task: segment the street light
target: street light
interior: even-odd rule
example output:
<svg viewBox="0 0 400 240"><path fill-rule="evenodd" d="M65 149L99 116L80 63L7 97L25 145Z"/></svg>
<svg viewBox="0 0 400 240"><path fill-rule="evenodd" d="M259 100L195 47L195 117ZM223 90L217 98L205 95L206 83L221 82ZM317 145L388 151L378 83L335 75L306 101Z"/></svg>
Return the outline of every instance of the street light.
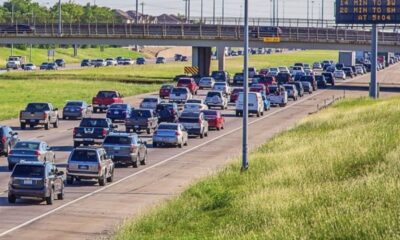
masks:
<svg viewBox="0 0 400 240"><path fill-rule="evenodd" d="M249 43L249 35L248 12L248 0L244 0L244 69L244 74L243 89L244 87L243 96L243 126L242 159L242 165L241 170L246 171L249 165L248 160L248 76L248 57L249 51L248 53Z"/></svg>
<svg viewBox="0 0 400 240"><path fill-rule="evenodd" d="M59 20L58 33L60 37L62 34L62 11L61 0L59 0Z"/></svg>
<svg viewBox="0 0 400 240"><path fill-rule="evenodd" d="M311 4L312 2L311 7L311 19L314 20L314 0L312 0Z"/></svg>

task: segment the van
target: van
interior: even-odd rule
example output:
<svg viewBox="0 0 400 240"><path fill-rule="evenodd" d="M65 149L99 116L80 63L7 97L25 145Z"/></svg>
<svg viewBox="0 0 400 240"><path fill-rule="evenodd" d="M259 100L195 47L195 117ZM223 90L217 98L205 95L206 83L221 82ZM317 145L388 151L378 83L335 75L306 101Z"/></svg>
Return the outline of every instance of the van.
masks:
<svg viewBox="0 0 400 240"><path fill-rule="evenodd" d="M248 95L248 108L249 114L256 114L257 118L264 114L264 109L263 100L261 94L257 92L249 92ZM236 116L243 116L243 101L244 93L240 91L238 99L236 102Z"/></svg>

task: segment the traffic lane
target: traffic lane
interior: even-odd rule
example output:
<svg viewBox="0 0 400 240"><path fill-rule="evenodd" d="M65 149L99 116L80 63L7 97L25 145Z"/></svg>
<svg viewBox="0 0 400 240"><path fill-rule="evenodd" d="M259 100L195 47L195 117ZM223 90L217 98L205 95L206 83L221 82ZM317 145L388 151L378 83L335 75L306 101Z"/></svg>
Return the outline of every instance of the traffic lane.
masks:
<svg viewBox="0 0 400 240"><path fill-rule="evenodd" d="M16 236L21 240L40 232L39 239L50 239L56 236L62 236L66 239L87 238L97 238L99 233L111 233L126 217L137 216L149 207L180 192L195 180L219 169L229 162L231 158L240 154L241 138L240 123L238 128L232 134L225 136L230 130L220 132L223 142L216 136L213 141L206 144L184 155L173 158L169 162L150 169L151 165L159 160L165 160L165 156L158 154L148 159L153 159L148 167L149 170L127 179L123 182L112 187L64 208L56 212L9 235L4 239L10 239ZM264 118L251 118L249 122L258 121L249 127L249 141L251 150L275 134L292 126L314 109L317 103L320 103L333 93L314 95L309 98L293 102L288 107L277 113ZM26 220L25 215L17 215ZM16 205L15 211L19 211ZM117 173L122 174L123 170ZM60 202L56 201L59 207ZM8 216L9 212L3 215ZM72 192L66 196L74 194ZM18 219L13 219L15 223Z"/></svg>

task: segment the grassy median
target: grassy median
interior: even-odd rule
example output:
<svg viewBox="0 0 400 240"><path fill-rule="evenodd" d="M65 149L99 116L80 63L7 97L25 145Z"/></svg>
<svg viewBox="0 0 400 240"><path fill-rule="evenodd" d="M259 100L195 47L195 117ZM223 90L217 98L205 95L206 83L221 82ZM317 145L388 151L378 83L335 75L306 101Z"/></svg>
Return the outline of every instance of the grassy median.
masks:
<svg viewBox="0 0 400 240"><path fill-rule="evenodd" d="M400 97L387 100L372 101L368 99L346 100L318 114L309 117L293 129L279 135L262 146L250 156L250 169L245 173L240 173L239 160L215 176L211 176L190 187L183 194L154 210L137 221L127 222L117 233L114 239L281 239L400 239L400 190L399 183L400 161L400 126L398 122L400 118Z"/></svg>
<svg viewBox="0 0 400 240"><path fill-rule="evenodd" d="M8 119L18 117L19 111L23 109L27 103L36 101L51 102L55 106L60 108L64 106L66 100L84 100L91 102L92 97L95 96L98 90L107 90L111 89L118 90L125 96L130 96L155 91L159 89L159 85L155 84L135 84L104 81L92 81L70 80L0 80L0 107L0 120Z"/></svg>

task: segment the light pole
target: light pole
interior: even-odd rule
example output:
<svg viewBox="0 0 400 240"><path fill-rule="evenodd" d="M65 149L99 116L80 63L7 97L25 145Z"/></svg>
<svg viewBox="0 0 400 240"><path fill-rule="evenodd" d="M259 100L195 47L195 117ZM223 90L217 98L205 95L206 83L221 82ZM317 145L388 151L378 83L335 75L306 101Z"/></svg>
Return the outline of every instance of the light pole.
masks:
<svg viewBox="0 0 400 240"><path fill-rule="evenodd" d="M188 16L188 0L183 0L185 3L185 22L187 22Z"/></svg>
<svg viewBox="0 0 400 240"><path fill-rule="evenodd" d="M143 2L140 3L141 7L141 12L143 18L144 15L144 7L145 3Z"/></svg>
<svg viewBox="0 0 400 240"><path fill-rule="evenodd" d="M215 24L215 14L216 14L215 12L216 8L215 10L216 6L215 0L213 0L213 24Z"/></svg>
<svg viewBox="0 0 400 240"><path fill-rule="evenodd" d="M191 13L191 2L192 1L188 0L188 23L190 23L190 21L191 15L190 17Z"/></svg>
<svg viewBox="0 0 400 240"><path fill-rule="evenodd" d="M321 13L322 27L324 27L324 0L322 0L321 9Z"/></svg>
<svg viewBox="0 0 400 240"><path fill-rule="evenodd" d="M245 1L244 10L244 69L244 77L243 86L244 90L243 95L243 126L242 159L242 165L241 170L246 171L249 165L248 160L248 76L248 57L249 51L248 53L249 43L249 35L248 12L248 0L243 0Z"/></svg>
<svg viewBox="0 0 400 240"><path fill-rule="evenodd" d="M203 0L201 0L201 18L200 22L203 23L203 9L204 5L203 4Z"/></svg>
<svg viewBox="0 0 400 240"><path fill-rule="evenodd" d="M139 0L136 0L136 11L135 20L135 24L138 24L139 20L138 11L139 6L138 8L139 4Z"/></svg>
<svg viewBox="0 0 400 240"><path fill-rule="evenodd" d="M309 10L310 6L309 1L311 0L307 0L307 26L309 26L309 22L310 16L309 12L310 8Z"/></svg>
<svg viewBox="0 0 400 240"><path fill-rule="evenodd" d="M225 0L222 0L222 26L224 24L225 10Z"/></svg>
<svg viewBox="0 0 400 240"><path fill-rule="evenodd" d="M59 20L58 33L60 37L62 34L62 11L61 0L59 0Z"/></svg>
<svg viewBox="0 0 400 240"><path fill-rule="evenodd" d="M311 19L313 22L314 18L314 0L312 0L311 4L312 2L311 7Z"/></svg>

